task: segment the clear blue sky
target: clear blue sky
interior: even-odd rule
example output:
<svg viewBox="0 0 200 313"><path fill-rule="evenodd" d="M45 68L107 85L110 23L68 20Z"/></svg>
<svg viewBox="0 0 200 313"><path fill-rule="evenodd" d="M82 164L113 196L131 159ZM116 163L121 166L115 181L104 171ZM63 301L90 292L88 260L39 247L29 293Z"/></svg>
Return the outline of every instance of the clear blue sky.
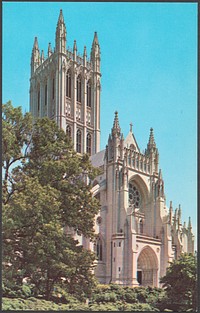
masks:
<svg viewBox="0 0 200 313"><path fill-rule="evenodd" d="M14 106L22 106L24 111L29 111L29 94L30 60L34 37L37 36L40 50L44 49L46 55L49 41L55 47L55 31L60 8L62 8L67 29L67 46L72 47L76 38L78 51L82 54L86 44L89 57L94 31L97 31L101 49L102 92L101 101L101 148L104 149L113 123L115 109L118 110L121 129L125 136L129 133L129 122L133 122L133 131L141 151L145 149L148 141L150 128L153 127L155 139L160 155L160 166L162 170L165 183L166 202L168 207L172 199L174 210L180 203L182 207L182 221L188 222L188 216L191 216L194 234L197 230L197 3L97 3L59 2L3 2L3 103L12 100Z"/></svg>

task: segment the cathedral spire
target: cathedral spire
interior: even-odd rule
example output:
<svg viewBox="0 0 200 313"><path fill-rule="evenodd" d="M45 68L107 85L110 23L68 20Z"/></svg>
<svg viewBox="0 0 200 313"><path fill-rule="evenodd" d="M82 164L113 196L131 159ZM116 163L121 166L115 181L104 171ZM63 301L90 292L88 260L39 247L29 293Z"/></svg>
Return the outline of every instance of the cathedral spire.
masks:
<svg viewBox="0 0 200 313"><path fill-rule="evenodd" d="M119 124L118 116L118 112L116 110L115 112L115 116L113 124L112 133L113 137L115 135L120 135L121 131Z"/></svg>
<svg viewBox="0 0 200 313"><path fill-rule="evenodd" d="M38 41L37 37L35 37L34 42L33 49L35 50L39 50Z"/></svg>
<svg viewBox="0 0 200 313"><path fill-rule="evenodd" d="M31 74L33 74L36 69L40 64L41 62L40 50L39 49L38 41L37 37L35 37L32 51L31 60Z"/></svg>
<svg viewBox="0 0 200 313"><path fill-rule="evenodd" d="M157 152L156 145L154 137L153 128L151 128L150 131L149 142L148 140L147 149L146 148L145 153L149 155L149 154L153 152Z"/></svg>
<svg viewBox="0 0 200 313"><path fill-rule="evenodd" d="M101 71L100 70L100 47L98 39L97 32L95 32L94 35L94 37L91 50L90 58L93 63L94 69L97 72Z"/></svg>
<svg viewBox="0 0 200 313"><path fill-rule="evenodd" d="M63 13L61 8L57 24L56 33L56 52L60 52L65 53L66 51L66 27L64 21Z"/></svg>
<svg viewBox="0 0 200 313"><path fill-rule="evenodd" d="M99 45L97 33L96 31L94 34L93 45L92 43L92 48L95 48L96 45Z"/></svg>
<svg viewBox="0 0 200 313"><path fill-rule="evenodd" d="M146 154L149 158L150 156L150 169L151 173L155 173L154 172L158 174L159 162L159 157L158 148L157 150L156 145L154 137L153 128L151 128L150 131L149 142L148 140L147 149L145 151L145 156Z"/></svg>
<svg viewBox="0 0 200 313"><path fill-rule="evenodd" d="M58 22L63 23L64 23L64 21L62 9L60 9L60 12Z"/></svg>
<svg viewBox="0 0 200 313"><path fill-rule="evenodd" d="M149 143L148 144L150 149L153 148L157 147L156 146L154 138L153 128L150 129Z"/></svg>

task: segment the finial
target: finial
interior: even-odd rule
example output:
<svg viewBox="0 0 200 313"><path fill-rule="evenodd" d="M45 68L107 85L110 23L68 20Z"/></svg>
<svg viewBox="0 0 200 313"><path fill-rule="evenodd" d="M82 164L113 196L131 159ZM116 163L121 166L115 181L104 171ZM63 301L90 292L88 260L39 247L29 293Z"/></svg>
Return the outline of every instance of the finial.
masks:
<svg viewBox="0 0 200 313"><path fill-rule="evenodd" d="M152 150L152 148L155 153L156 151L156 146L154 138L153 128L151 126L150 131L149 141L147 145L147 150L145 151L149 154Z"/></svg>
<svg viewBox="0 0 200 313"><path fill-rule="evenodd" d="M38 41L37 37L35 37L34 42L33 48L38 49Z"/></svg>
<svg viewBox="0 0 200 313"><path fill-rule="evenodd" d="M73 50L76 51L77 51L76 39L75 41L74 39L74 43Z"/></svg>
<svg viewBox="0 0 200 313"><path fill-rule="evenodd" d="M97 37L97 33L95 30L94 35L94 37L92 45L92 49L95 49L97 45L99 48L98 35Z"/></svg>
<svg viewBox="0 0 200 313"><path fill-rule="evenodd" d="M130 132L132 132L132 129L133 125L131 121L130 126Z"/></svg>
<svg viewBox="0 0 200 313"><path fill-rule="evenodd" d="M171 200L170 203L170 209L173 209L172 202Z"/></svg>
<svg viewBox="0 0 200 313"><path fill-rule="evenodd" d="M62 9L60 9L60 12L58 22L64 22Z"/></svg>
<svg viewBox="0 0 200 313"><path fill-rule="evenodd" d="M49 57L52 53L51 43L49 41L48 48L48 55Z"/></svg>
<svg viewBox="0 0 200 313"><path fill-rule="evenodd" d="M42 50L41 53L41 62L44 62L44 50Z"/></svg>
<svg viewBox="0 0 200 313"><path fill-rule="evenodd" d="M84 45L84 54L83 55L87 57L86 45L85 47Z"/></svg>
<svg viewBox="0 0 200 313"><path fill-rule="evenodd" d="M189 229L193 228L191 226L191 217L189 217L188 225L188 229Z"/></svg>
<svg viewBox="0 0 200 313"><path fill-rule="evenodd" d="M121 130L119 124L118 115L118 111L115 111L115 116L113 125L112 132L113 135L116 134L120 135Z"/></svg>

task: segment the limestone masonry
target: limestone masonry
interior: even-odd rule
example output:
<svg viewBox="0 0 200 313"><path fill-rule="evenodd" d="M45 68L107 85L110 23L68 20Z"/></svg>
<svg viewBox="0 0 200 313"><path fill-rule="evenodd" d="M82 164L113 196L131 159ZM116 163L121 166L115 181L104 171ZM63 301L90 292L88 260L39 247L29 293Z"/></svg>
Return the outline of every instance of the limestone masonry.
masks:
<svg viewBox="0 0 200 313"><path fill-rule="evenodd" d="M172 202L167 208L164 187L164 182L159 164L159 153L156 145L152 127L150 131L149 140L146 151L142 154L132 131L132 124L126 139L122 134L119 123L118 115L116 111L114 121L105 150L100 151L100 97L101 87L100 80L101 76L100 67L100 47L96 31L95 32L89 60L85 46L82 56L78 55L76 41L72 50L66 49L67 33L62 11L61 9L57 25L54 50L49 43L47 59L44 55L44 50L40 52L37 37L35 39L31 59L30 98L30 110L35 117L47 116L55 121L71 137L75 150L79 153L88 153L91 157L92 164L101 169L101 173L93 182L92 194L100 200L101 208L95 219L95 230L98 236L96 243L91 243L89 239L75 235L85 248L95 250L98 259L96 263L95 274L101 283L114 283L132 286L160 286L159 279L165 274L168 262L179 256L181 252L189 252L194 253L194 238L190 218L187 226L181 222L181 205L173 211Z"/></svg>

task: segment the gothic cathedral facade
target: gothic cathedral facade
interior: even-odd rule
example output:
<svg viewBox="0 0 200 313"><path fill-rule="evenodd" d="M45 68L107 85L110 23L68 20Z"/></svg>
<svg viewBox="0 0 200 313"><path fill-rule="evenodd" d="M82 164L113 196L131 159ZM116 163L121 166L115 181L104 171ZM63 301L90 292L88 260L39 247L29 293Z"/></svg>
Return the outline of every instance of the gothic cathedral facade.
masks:
<svg viewBox="0 0 200 313"><path fill-rule="evenodd" d="M100 47L96 31L95 32L89 60L87 57L86 46L81 57L77 52L76 40L72 50L66 49L67 35L63 14L61 9L57 24L55 46L54 51L49 43L47 59L44 56L44 52L39 50L37 36L35 39L31 59L30 98L30 110L35 117L47 116L55 121L71 137L75 150L79 153L89 153L93 166L100 168L100 174L93 182L92 194L100 200L101 208L95 219L95 229L97 236L97 243L90 242L89 238L77 237L79 241L85 248L94 250L97 255L95 274L99 281L104 284L113 283L131 286L160 286L159 279L165 274L168 262L179 256L183 252L194 253L194 240L190 218L187 226L181 222L181 205L173 211L172 202L167 208L164 187L164 182L159 164L159 153L156 145L152 127L145 152L141 152L132 130L132 124L126 139L122 134L119 123L118 113L115 112L114 122L105 150L100 151L100 97L101 87L100 80L101 76L100 67Z"/></svg>

